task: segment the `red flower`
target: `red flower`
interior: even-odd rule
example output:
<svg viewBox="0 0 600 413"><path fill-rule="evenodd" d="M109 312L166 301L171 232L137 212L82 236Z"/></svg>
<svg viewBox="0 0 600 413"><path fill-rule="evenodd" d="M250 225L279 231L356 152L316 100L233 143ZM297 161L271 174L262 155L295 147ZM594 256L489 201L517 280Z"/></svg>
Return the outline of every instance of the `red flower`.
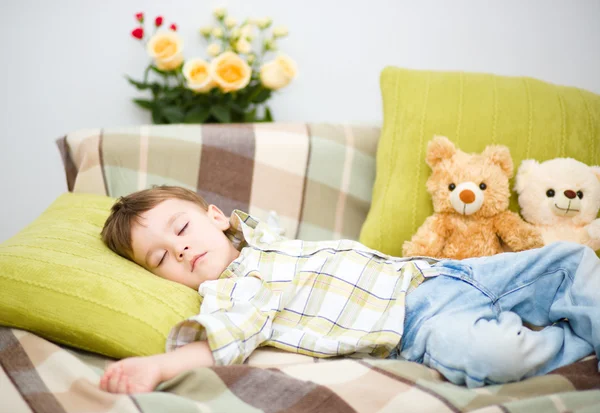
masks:
<svg viewBox="0 0 600 413"><path fill-rule="evenodd" d="M144 31L143 28L140 27L135 29L131 32L131 34L133 37L141 40L142 39L144 35Z"/></svg>
<svg viewBox="0 0 600 413"><path fill-rule="evenodd" d="M157 16L155 20L155 25L156 27L160 27L163 23L163 17L161 16Z"/></svg>
<svg viewBox="0 0 600 413"><path fill-rule="evenodd" d="M177 25L175 24L171 24L170 29L174 31L178 30L177 29Z"/></svg>
<svg viewBox="0 0 600 413"><path fill-rule="evenodd" d="M144 14L142 12L135 14L136 20L137 20L141 23L143 23L144 19Z"/></svg>

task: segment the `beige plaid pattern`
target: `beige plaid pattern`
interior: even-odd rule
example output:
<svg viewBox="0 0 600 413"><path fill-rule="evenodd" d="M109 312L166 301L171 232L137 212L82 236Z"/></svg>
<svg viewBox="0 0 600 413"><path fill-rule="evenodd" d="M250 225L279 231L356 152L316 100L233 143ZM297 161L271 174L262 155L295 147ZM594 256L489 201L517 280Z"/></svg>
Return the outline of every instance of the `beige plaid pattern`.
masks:
<svg viewBox="0 0 600 413"><path fill-rule="evenodd" d="M10 413L33 412L37 413L56 412L141 413L220 412L253 413L260 411L276 413L387 412L441 413L472 412L479 413L508 412L590 413L600 411L600 376L597 372L597 361L594 357L566 366L551 374L531 378L520 382L475 389L469 389L446 382L436 371L419 364L399 360L355 359L317 359L281 351L261 349L253 354L248 365L194 369L159 387L155 392L130 395L106 393L100 390L98 383L104 369L112 360L99 355L60 347L42 338L21 330L0 328L0 411Z"/></svg>
<svg viewBox="0 0 600 413"><path fill-rule="evenodd" d="M275 210L287 237L309 240L350 238L357 239L369 208L375 173L375 155L380 131L378 127L340 124L263 123L257 124L201 125L146 125L122 128L88 129L73 131L57 142L62 155L69 191L101 194L117 197L160 184L181 186L193 190L229 214L235 209L245 210L263 220Z"/></svg>

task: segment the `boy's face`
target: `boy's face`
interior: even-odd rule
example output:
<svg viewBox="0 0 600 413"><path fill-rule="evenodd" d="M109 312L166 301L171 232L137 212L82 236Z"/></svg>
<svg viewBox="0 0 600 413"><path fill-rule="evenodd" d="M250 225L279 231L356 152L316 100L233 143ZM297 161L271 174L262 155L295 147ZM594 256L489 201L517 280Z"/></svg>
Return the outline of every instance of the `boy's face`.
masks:
<svg viewBox="0 0 600 413"><path fill-rule="evenodd" d="M223 232L230 227L229 219L215 205L210 205L207 212L192 202L176 199L167 199L141 215L140 223L134 223L131 230L133 254L134 261L158 276L187 286L196 290L202 282L217 279L230 263L238 257L239 253Z"/></svg>

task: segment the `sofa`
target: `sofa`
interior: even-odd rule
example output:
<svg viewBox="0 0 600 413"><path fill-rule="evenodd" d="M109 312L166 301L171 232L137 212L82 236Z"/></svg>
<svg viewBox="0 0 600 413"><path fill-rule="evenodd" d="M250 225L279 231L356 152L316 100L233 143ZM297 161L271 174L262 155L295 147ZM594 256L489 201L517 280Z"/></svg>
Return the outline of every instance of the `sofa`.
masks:
<svg viewBox="0 0 600 413"><path fill-rule="evenodd" d="M368 232L368 220L375 221L373 211L391 203L372 207L394 189L377 187L380 183L404 184L384 176L380 165L391 165L394 173L412 174L406 160L397 164L389 158L396 155L388 139L399 131L386 112L384 125L277 123L206 125L149 125L72 131L56 141L62 157L69 194L64 195L42 216L23 231L25 238L16 238L0 245L0 281L4 288L0 300L0 411L13 412L294 412L437 412L556 411L591 412L600 410L600 376L595 355L547 374L518 382L472 389L451 384L434 370L408 361L367 358L319 359L262 347L241 365L194 369L160 385L154 393L123 395L104 393L97 386L104 369L116 358L160 352L171 321L196 309L198 299L167 284L148 284L153 293L144 295L126 280L130 273L139 284L157 282L119 257L110 257L102 248L98 232L114 198L161 183L191 188L228 214L239 208L263 220L275 217L286 237L308 240L351 238L388 250L390 245L376 245L386 239ZM420 137L417 159L429 135L421 111L398 114L406 128L411 113L416 113ZM423 221L414 214L398 225L407 225L409 233ZM69 290L60 288L63 277L81 281ZM410 183L419 186L428 174L422 168ZM39 261L56 265L51 278ZM37 296L50 290L52 306ZM120 297L112 307L105 300L107 295ZM89 262L93 259L94 272L80 271ZM108 314L117 314L111 324L101 324ZM35 287L38 293L16 299L12 296L25 294ZM33 251L39 259L30 263L24 258ZM90 240L95 250L85 252L85 240ZM152 315L133 313L142 306ZM50 223L54 225L49 233L39 229ZM18 278L23 268L31 268L25 277ZM67 230L79 237L67 240ZM460 113L465 128L467 112ZM495 119L494 130L500 129L500 121ZM391 80L383 76L382 87ZM426 90L431 99L433 86ZM463 132L462 144L469 143ZM14 258L18 264L5 264Z"/></svg>

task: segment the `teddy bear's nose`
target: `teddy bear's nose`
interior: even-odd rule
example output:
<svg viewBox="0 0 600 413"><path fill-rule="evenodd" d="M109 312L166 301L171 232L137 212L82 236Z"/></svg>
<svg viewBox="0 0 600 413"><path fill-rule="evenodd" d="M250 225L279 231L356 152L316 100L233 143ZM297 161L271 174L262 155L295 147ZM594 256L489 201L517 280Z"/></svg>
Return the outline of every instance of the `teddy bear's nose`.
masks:
<svg viewBox="0 0 600 413"><path fill-rule="evenodd" d="M475 199L475 194L470 190L467 189L462 191L461 192L459 196L461 201L465 203L465 204L469 204L473 202Z"/></svg>
<svg viewBox="0 0 600 413"><path fill-rule="evenodd" d="M567 198L571 199L574 199L576 197L576 193L574 191L570 190L566 190L565 192L564 190L564 194Z"/></svg>

